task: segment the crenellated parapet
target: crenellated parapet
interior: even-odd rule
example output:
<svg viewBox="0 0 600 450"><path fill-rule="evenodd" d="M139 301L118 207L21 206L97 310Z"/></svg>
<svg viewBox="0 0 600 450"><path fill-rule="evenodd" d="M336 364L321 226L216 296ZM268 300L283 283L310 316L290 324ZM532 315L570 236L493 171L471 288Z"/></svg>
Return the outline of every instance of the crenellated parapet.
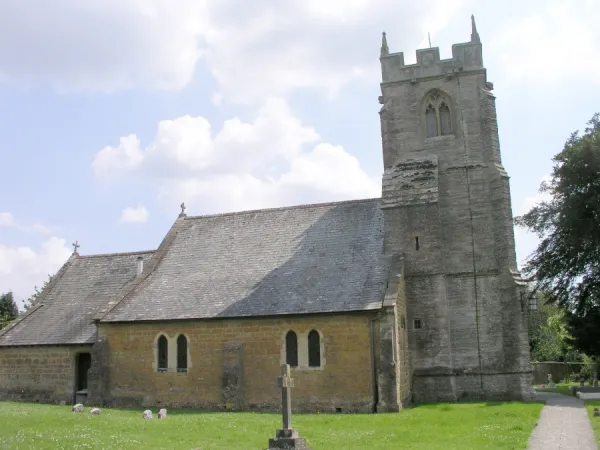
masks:
<svg viewBox="0 0 600 450"><path fill-rule="evenodd" d="M472 16L472 28L471 41L464 43L460 43L452 45L452 58L446 59L440 59L439 47L416 50L416 64L406 65L404 61L404 52L390 53L385 32L383 36L380 58L382 73L382 83L409 82L417 83L417 79L444 76L452 77L462 72L483 70L482 45L476 29L474 18Z"/></svg>

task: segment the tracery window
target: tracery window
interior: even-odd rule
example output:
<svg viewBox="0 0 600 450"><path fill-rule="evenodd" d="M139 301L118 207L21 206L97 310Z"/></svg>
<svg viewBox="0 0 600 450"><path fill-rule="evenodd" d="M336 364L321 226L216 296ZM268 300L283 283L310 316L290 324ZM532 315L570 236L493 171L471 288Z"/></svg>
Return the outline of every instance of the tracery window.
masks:
<svg viewBox="0 0 600 450"><path fill-rule="evenodd" d="M187 372L188 363L187 358L187 348L188 344L187 339L183 334L178 336L177 343L177 372Z"/></svg>
<svg viewBox="0 0 600 450"><path fill-rule="evenodd" d="M285 343L286 349L286 364L288 364L292 367L298 367L298 345L297 336L295 332L290 330L286 335Z"/></svg>
<svg viewBox="0 0 600 450"><path fill-rule="evenodd" d="M167 338L163 335L161 335L158 340L157 345L157 349L158 357L157 359L158 363L157 370L160 372L164 372L168 370L168 342Z"/></svg>
<svg viewBox="0 0 600 450"><path fill-rule="evenodd" d="M425 119L426 137L432 137L452 134L452 121L451 112L447 101L439 92L433 92L428 95L425 102Z"/></svg>

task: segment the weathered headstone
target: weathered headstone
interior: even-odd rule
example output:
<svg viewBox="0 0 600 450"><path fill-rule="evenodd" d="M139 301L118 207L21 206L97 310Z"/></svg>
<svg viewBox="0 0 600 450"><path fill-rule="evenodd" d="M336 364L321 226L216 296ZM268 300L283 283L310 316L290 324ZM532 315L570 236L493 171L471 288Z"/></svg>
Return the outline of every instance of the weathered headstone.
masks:
<svg viewBox="0 0 600 450"><path fill-rule="evenodd" d="M83 412L84 408L83 404L77 403L79 404L75 404L72 408L72 412Z"/></svg>
<svg viewBox="0 0 600 450"><path fill-rule="evenodd" d="M153 418L152 411L150 410L145 410L143 413L143 418L146 420L152 419Z"/></svg>
<svg viewBox="0 0 600 450"><path fill-rule="evenodd" d="M552 378L552 374L548 374L548 382L549 388L555 388L555 384L553 382Z"/></svg>
<svg viewBox="0 0 600 450"><path fill-rule="evenodd" d="M582 376L580 379L580 387L584 387L585 385L585 378Z"/></svg>
<svg viewBox="0 0 600 450"><path fill-rule="evenodd" d="M600 417L600 409L596 407L597 408L594 408L593 412L593 416L596 417Z"/></svg>
<svg viewBox="0 0 600 450"><path fill-rule="evenodd" d="M90 410L90 414L95 415L99 415L101 412L99 408L93 408Z"/></svg>
<svg viewBox="0 0 600 450"><path fill-rule="evenodd" d="M165 408L161 408L158 413L158 417L159 419L163 419L167 418L167 409Z"/></svg>
<svg viewBox="0 0 600 450"><path fill-rule="evenodd" d="M291 390L294 386L294 380L291 378L290 367L287 363L281 366L282 374L278 379L278 385L281 389L282 395L282 417L283 425L282 429L276 431L276 438L269 440L269 450L284 449L293 449L310 450L304 438L300 438L297 431L292 428L291 394Z"/></svg>

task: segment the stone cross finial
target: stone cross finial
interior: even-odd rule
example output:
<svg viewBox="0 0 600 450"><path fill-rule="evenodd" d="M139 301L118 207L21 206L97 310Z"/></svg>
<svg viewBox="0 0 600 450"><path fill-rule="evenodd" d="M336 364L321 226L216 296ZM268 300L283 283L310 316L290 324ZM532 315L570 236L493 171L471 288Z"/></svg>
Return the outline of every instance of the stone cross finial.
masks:
<svg viewBox="0 0 600 450"><path fill-rule="evenodd" d="M282 390L282 409L283 429L288 430L292 429L291 416L291 390L294 386L294 381L291 377L290 367L287 363L281 366L282 371L282 375L278 379L278 385Z"/></svg>
<svg viewBox="0 0 600 450"><path fill-rule="evenodd" d="M183 203L179 206L181 207L181 211L180 216L185 216L186 214L186 208L185 203Z"/></svg>
<svg viewBox="0 0 600 450"><path fill-rule="evenodd" d="M79 245L78 241L74 241L76 242L71 245L74 247L74 252L72 253L78 253L78 248L80 247L80 243Z"/></svg>
<svg viewBox="0 0 600 450"><path fill-rule="evenodd" d="M381 52L381 56L385 56L389 55L389 48L387 42L386 34L385 30L382 34L382 41Z"/></svg>

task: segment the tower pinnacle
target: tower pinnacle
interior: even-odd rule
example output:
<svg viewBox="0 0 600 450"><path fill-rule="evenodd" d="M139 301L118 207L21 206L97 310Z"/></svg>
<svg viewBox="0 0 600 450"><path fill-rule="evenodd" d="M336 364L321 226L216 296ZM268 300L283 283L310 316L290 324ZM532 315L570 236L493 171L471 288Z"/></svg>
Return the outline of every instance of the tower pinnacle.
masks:
<svg viewBox="0 0 600 450"><path fill-rule="evenodd" d="M382 34L382 41L381 52L381 56L385 56L389 55L389 50L387 42L386 34L385 30Z"/></svg>
<svg viewBox="0 0 600 450"><path fill-rule="evenodd" d="M472 32L471 33L471 42L476 43L481 43L479 35L477 31L474 15L471 15Z"/></svg>

